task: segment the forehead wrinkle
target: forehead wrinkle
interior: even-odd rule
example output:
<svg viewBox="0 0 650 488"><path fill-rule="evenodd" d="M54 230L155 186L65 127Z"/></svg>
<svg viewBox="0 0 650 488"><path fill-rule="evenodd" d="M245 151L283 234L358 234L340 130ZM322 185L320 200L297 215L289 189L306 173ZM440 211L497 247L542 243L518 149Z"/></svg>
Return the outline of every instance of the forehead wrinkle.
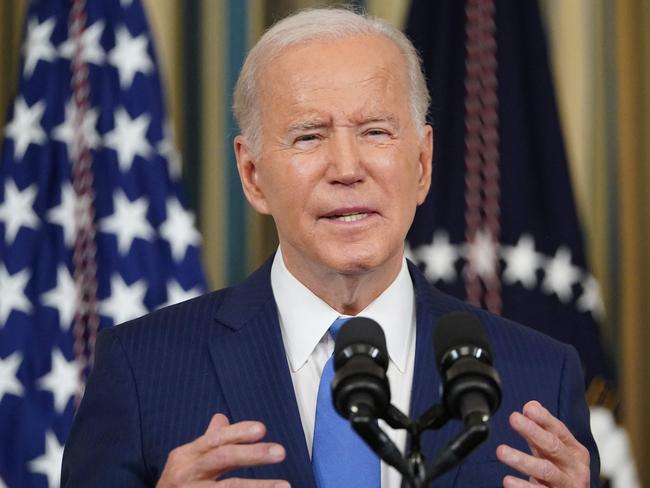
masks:
<svg viewBox="0 0 650 488"><path fill-rule="evenodd" d="M294 73L288 75L287 86L291 88L292 96L298 96L293 103L298 104L307 103L311 97L316 97L320 96L324 93L329 93L336 94L337 91L346 89L350 87L357 88L361 87L365 88L377 84L383 89L392 91L396 82L394 74L386 66L374 66L373 73L367 74L360 78L357 78L357 72L353 70L352 77L341 79L336 77L316 76L312 74Z"/></svg>
<svg viewBox="0 0 650 488"><path fill-rule="evenodd" d="M388 77L377 75L373 75L361 80L347 80L336 85L318 86L302 92L297 90L291 93L292 100L284 106L299 112L303 112L304 116L300 116L303 120L331 118L322 116L319 106L323 100L323 92L330 98L341 100L353 92L357 102L363 102L362 106L354 108L354 112L347 117L358 119L382 119L395 118L394 115L384 109L386 97L391 97L396 92L394 85ZM370 86L377 83L383 84L380 90L374 91L375 96L363 100L363 94L359 95L358 89L367 89L367 93L374 92ZM356 89L351 92L346 90L348 86ZM344 90L343 97L337 92ZM312 106L317 107L312 110Z"/></svg>
<svg viewBox="0 0 650 488"><path fill-rule="evenodd" d="M389 68L396 63L385 62L371 66L368 70L348 72L350 76L340 77L319 76L319 70L315 66L315 71L291 70L282 70L279 65L266 67L275 70L280 69L280 78L284 78L283 89L276 84L262 83L263 99L266 103L261 103L263 112L278 114L283 113L290 119L283 130L290 131L306 130L337 125L359 125L364 123L385 121L399 127L397 114L386 112L386 101L403 92L399 88L404 82L403 77ZM329 108L336 109L336 113L324 112L319 108L324 99L340 100L355 92L357 102L362 102L361 106L353 104L343 108L339 103ZM362 97L365 90L376 94L372 97Z"/></svg>

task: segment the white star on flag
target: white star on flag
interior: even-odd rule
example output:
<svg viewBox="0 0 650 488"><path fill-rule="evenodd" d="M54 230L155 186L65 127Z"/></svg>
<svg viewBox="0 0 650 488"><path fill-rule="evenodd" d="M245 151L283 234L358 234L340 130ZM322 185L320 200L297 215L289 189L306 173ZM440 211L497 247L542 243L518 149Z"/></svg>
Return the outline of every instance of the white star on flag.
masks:
<svg viewBox="0 0 650 488"><path fill-rule="evenodd" d="M26 268L12 275L9 274L3 263L0 268L0 329L4 328L6 322L12 310L19 311L29 314L32 310L31 303L25 294L25 288L30 277L29 269Z"/></svg>
<svg viewBox="0 0 650 488"><path fill-rule="evenodd" d="M534 288L537 282L537 277L536 273L541 264L541 258L535 250L535 246L533 238L529 234L524 234L519 239L516 246L503 246L501 252L506 264L506 267L503 273L503 279L506 284L513 284L520 282L526 288L530 290Z"/></svg>
<svg viewBox="0 0 650 488"><path fill-rule="evenodd" d="M569 248L565 246L561 246L557 251L554 257L548 261L545 270L545 277L542 286L543 291L549 294L556 294L562 303L568 303L571 299L573 294L572 289L573 284L579 280L580 274L579 269L571 264L571 253Z"/></svg>
<svg viewBox="0 0 650 488"><path fill-rule="evenodd" d="M81 56L83 62L90 63L100 66L104 63L105 57L105 53L101 45L100 40L105 24L105 20L100 20L85 29L81 36L82 53ZM62 57L69 59L74 55L75 47L74 39L70 37L59 46L59 51Z"/></svg>
<svg viewBox="0 0 650 488"><path fill-rule="evenodd" d="M476 233L473 241L465 244L465 257L470 265L472 265L473 271L483 278L490 278L494 276L496 271L498 242L497 244L488 231L481 230Z"/></svg>
<svg viewBox="0 0 650 488"><path fill-rule="evenodd" d="M55 287L41 295L41 301L44 306L54 308L58 311L60 327L65 331L69 330L75 315L77 303L76 287L74 281L65 264L59 264L57 271L57 279Z"/></svg>
<svg viewBox="0 0 650 488"><path fill-rule="evenodd" d="M39 389L46 390L52 393L54 401L54 406L57 412L63 413L71 397L74 397L79 390L79 369L75 360L68 362L58 348L54 348L52 352L52 362L50 372L40 378L37 383Z"/></svg>
<svg viewBox="0 0 650 488"><path fill-rule="evenodd" d="M26 77L31 77L35 68L40 60L51 62L55 60L57 56L56 50L50 41L51 35L56 24L56 18L49 19L39 24L37 18L33 17L28 21L26 38L23 45L22 50L24 57L24 73Z"/></svg>
<svg viewBox="0 0 650 488"><path fill-rule="evenodd" d="M201 295L202 291L198 288L194 288L189 290L184 290L179 283L175 280L169 280L167 284L167 301L160 307L176 304L196 297Z"/></svg>
<svg viewBox="0 0 650 488"><path fill-rule="evenodd" d="M164 126L164 134L163 139L159 141L156 147L158 152L167 162L169 174L172 180L176 181L180 180L182 171L181 158L173 143L172 131L169 122L167 121Z"/></svg>
<svg viewBox="0 0 650 488"><path fill-rule="evenodd" d="M2 402L4 395L9 394L18 396L22 396L24 392L24 388L17 377L17 372L22 361L22 356L20 352L16 351L4 359L0 358L0 403Z"/></svg>
<svg viewBox="0 0 650 488"><path fill-rule="evenodd" d="M41 145L46 142L46 135L40 123L46 106L44 101L40 100L36 102L29 108L23 96L19 96L15 102L13 119L9 122L5 129L5 133L6 137L13 140L14 144L14 155L17 160L22 159L27 149L30 144Z"/></svg>
<svg viewBox="0 0 650 488"><path fill-rule="evenodd" d="M120 107L114 113L115 124L114 128L104 135L105 146L116 151L120 169L124 172L129 171L133 164L135 156L138 155L146 159L152 154L152 147L147 139L146 134L151 121L150 117L145 112L133 120L124 108Z"/></svg>
<svg viewBox="0 0 650 488"><path fill-rule="evenodd" d="M110 233L116 235L118 243L118 251L123 255L128 253L133 243L134 239L138 238L149 241L154 237L154 231L146 216L149 205L146 197L142 197L131 202L120 189L114 193L114 209L113 214L100 220L99 225L99 231L106 233Z"/></svg>
<svg viewBox="0 0 650 488"><path fill-rule="evenodd" d="M173 259L177 262L182 261L186 253L189 246L199 246L201 238L199 233L194 226L194 217L192 213L184 209L176 197L171 197L167 199L167 217L160 227L160 235L170 243Z"/></svg>
<svg viewBox="0 0 650 488"><path fill-rule="evenodd" d="M63 453L63 445L60 444L55 434L51 431L47 431L45 439L45 453L29 462L30 471L34 473L42 474L46 476L48 481L48 486L53 487L59 486Z"/></svg>
<svg viewBox="0 0 650 488"><path fill-rule="evenodd" d="M459 253L454 245L450 244L449 237L446 231L442 230L437 230L434 234L432 242L428 245L421 246L414 251L417 256L425 265L425 274L430 281L435 282L439 280L443 280L447 282L453 282L456 278L455 262L460 258Z"/></svg>
<svg viewBox="0 0 650 488"><path fill-rule="evenodd" d="M76 159L74 139L75 133L79 130L75 127L77 110L73 100L69 99L65 107L65 116L64 121L52 129L52 138L66 144L69 157ZM96 109L88 109L82 122L81 129L85 145L90 149L97 149L102 139L96 129L97 121L99 114Z"/></svg>
<svg viewBox="0 0 650 488"><path fill-rule="evenodd" d="M39 224L38 217L34 211L33 206L37 193L36 183L20 191L12 180L7 179L5 183L4 201L0 205L0 222L4 222L5 230L5 241L9 246L14 242L18 232L21 227L37 229Z"/></svg>
<svg viewBox="0 0 650 488"><path fill-rule="evenodd" d="M148 74L152 72L154 67L152 62L147 52L148 39L145 33L133 38L125 26L119 26L116 31L116 45L109 53L108 57L110 63L118 69L121 88L126 89L130 88L133 82L134 77L137 72Z"/></svg>
<svg viewBox="0 0 650 488"><path fill-rule="evenodd" d="M598 281L593 276L588 275L582 282L583 293L577 301L576 306L581 312L589 312L597 320L601 320L604 315L604 307L600 287Z"/></svg>
<svg viewBox="0 0 650 488"><path fill-rule="evenodd" d="M112 319L115 325L125 322L131 319L145 315L148 311L144 304L144 299L147 289L146 285L144 280L140 280L128 285L117 272L111 278L111 289L110 296L102 300L100 304L100 313Z"/></svg>
<svg viewBox="0 0 650 488"><path fill-rule="evenodd" d="M155 56L155 39L149 28L146 9L141 0L97 1L0 0L1 4L26 3L19 76L0 136L4 145L0 160L0 478L9 485L59 486L62 442L68 438L74 421L76 402L88 379L88 368L95 358L95 325L101 328L146 315L165 301L182 301L207 290L199 249L200 245L193 214L185 212L178 153L174 150L164 97L164 88ZM78 165L82 150L89 157L90 166ZM80 313L90 314L85 332Z"/></svg>
<svg viewBox="0 0 650 488"><path fill-rule="evenodd" d="M47 211L46 218L48 222L62 227L64 244L68 247L72 247L74 243L76 230L75 223L75 216L76 194L74 190L70 184L65 184L61 190L61 202Z"/></svg>

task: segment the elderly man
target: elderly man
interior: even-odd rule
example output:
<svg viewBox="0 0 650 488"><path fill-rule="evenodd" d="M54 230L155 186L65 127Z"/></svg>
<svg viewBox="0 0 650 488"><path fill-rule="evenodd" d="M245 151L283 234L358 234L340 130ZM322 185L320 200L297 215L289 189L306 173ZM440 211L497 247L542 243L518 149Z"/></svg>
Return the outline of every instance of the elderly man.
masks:
<svg viewBox="0 0 650 488"><path fill-rule="evenodd" d="M400 486L400 476L378 460L333 412L326 371L340 317L360 315L374 318L385 330L390 361L388 372L395 405L416 416L440 399L431 341L433 323L450 310L468 310L482 321L490 337L503 385L503 403L492 421L492 436L467 461L438 480L436 486L580 487L597 486L598 457L589 428L579 363L573 349L525 328L466 305L431 288L404 256L404 239L415 212L430 188L433 129L424 122L429 97L415 50L399 30L340 8L300 12L274 25L251 51L239 77L234 108L242 132L233 142L243 189L250 204L260 213L273 215L281 245L273 258L241 284L160 311L99 334L96 363L64 454L63 486L221 486L282 487ZM460 431L459 423L451 422L443 430L423 436L423 451L430 459ZM408 445L404 433L389 431L402 450Z"/></svg>

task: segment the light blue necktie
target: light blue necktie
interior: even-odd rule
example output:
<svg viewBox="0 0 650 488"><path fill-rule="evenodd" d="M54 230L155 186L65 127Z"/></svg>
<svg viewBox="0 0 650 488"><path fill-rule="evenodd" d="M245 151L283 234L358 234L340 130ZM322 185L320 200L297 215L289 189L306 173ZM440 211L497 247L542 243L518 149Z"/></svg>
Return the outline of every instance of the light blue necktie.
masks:
<svg viewBox="0 0 650 488"><path fill-rule="evenodd" d="M324 366L318 390L312 457L312 466L317 488L344 488L348 487L379 488L381 482L379 458L352 429L350 422L339 415L336 411L332 401L331 383L334 376L333 359L331 356ZM349 318L338 318L331 326L329 330L334 340L343 323Z"/></svg>

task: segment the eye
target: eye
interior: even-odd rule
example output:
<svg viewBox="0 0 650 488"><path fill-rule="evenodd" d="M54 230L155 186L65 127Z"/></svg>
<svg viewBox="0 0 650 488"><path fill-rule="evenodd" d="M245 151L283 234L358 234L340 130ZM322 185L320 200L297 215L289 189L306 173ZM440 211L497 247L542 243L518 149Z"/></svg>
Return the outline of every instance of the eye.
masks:
<svg viewBox="0 0 650 488"><path fill-rule="evenodd" d="M321 135L318 133L310 133L306 134L303 134L295 138L293 144L294 147L301 150L310 150L316 147L319 143L321 139Z"/></svg>
<svg viewBox="0 0 650 488"><path fill-rule="evenodd" d="M307 134L296 137L295 142L306 142L313 141L318 139L318 135L316 134Z"/></svg>
<svg viewBox="0 0 650 488"><path fill-rule="evenodd" d="M364 135L369 137L373 139L382 138L387 138L391 136L390 132L388 130L384 129L376 128L365 130Z"/></svg>

